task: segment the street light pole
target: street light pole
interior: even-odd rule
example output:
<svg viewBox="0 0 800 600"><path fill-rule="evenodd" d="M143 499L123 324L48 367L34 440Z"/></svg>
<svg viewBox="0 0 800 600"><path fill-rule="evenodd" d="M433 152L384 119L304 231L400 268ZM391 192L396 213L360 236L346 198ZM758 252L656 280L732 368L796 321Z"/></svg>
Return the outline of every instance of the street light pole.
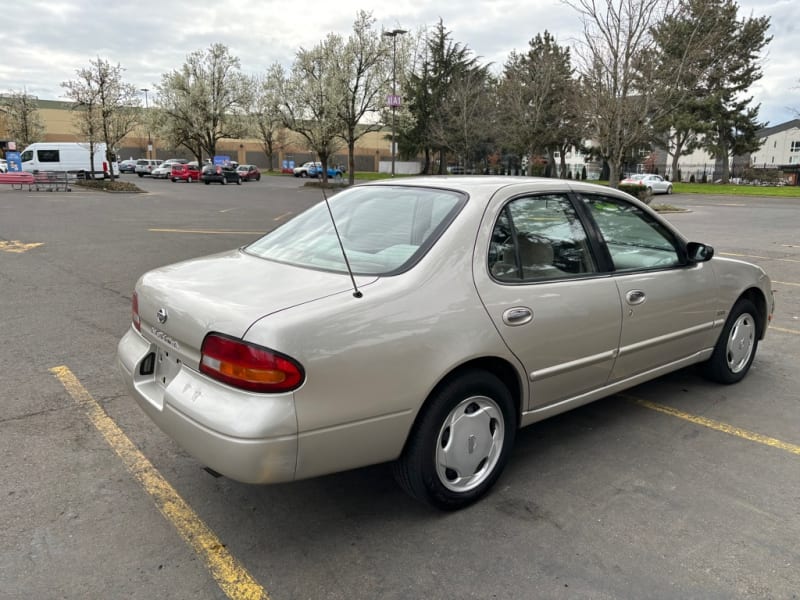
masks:
<svg viewBox="0 0 800 600"><path fill-rule="evenodd" d="M149 123L147 129L148 140L147 151L147 160L151 159L152 145L151 135L149 128ZM148 96L149 88L141 88L140 91L144 92L145 96L145 104L146 112L148 109Z"/></svg>
<svg viewBox="0 0 800 600"><path fill-rule="evenodd" d="M407 33L407 30L397 29L383 32L383 35L392 38L393 49L392 58L392 94L389 103L392 112L391 133L391 176L394 177L395 173L395 118L396 108L399 104L399 99L396 93L396 42L397 36Z"/></svg>

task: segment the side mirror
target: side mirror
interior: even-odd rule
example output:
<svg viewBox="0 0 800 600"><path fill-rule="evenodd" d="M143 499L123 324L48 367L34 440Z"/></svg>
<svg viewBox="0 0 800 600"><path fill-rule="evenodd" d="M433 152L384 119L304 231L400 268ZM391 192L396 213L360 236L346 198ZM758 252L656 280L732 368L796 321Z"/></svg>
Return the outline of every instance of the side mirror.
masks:
<svg viewBox="0 0 800 600"><path fill-rule="evenodd" d="M714 253L713 247L697 242L689 242L686 247L687 256L689 261L693 263L705 262L709 260L713 257Z"/></svg>

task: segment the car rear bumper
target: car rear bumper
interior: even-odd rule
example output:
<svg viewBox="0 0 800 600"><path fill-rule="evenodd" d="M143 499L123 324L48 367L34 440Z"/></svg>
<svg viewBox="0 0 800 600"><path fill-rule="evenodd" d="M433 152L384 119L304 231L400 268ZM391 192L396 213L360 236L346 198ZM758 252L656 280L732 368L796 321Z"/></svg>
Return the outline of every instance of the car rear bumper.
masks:
<svg viewBox="0 0 800 600"><path fill-rule="evenodd" d="M292 394L267 395L244 392L219 383L178 362L168 377L160 377L158 365L149 374L142 366L149 356L159 357L159 348L131 327L118 344L117 357L118 367L131 394L143 410L163 431L200 462L227 477L247 483L273 483L290 481L295 478L298 442L296 413Z"/></svg>

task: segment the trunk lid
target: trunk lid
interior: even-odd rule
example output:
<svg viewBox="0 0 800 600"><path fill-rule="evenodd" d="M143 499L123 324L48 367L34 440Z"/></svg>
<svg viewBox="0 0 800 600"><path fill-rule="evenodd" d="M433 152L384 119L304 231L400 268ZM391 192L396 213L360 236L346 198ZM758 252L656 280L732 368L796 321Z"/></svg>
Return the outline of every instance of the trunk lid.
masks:
<svg viewBox="0 0 800 600"><path fill-rule="evenodd" d="M249 255L239 250L189 260L156 269L143 275L136 286L142 335L194 368L198 366L200 347L206 334L213 331L241 338L253 323L264 316L335 294L353 292L352 284L347 274L318 271L274 262ZM374 281L375 277L359 278L358 285L362 286Z"/></svg>

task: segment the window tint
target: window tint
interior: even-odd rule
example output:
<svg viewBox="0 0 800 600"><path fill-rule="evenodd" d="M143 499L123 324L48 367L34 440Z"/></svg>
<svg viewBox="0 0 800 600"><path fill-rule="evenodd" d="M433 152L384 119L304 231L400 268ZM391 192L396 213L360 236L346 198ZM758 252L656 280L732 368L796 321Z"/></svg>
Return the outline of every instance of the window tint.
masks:
<svg viewBox="0 0 800 600"><path fill-rule="evenodd" d="M585 231L567 197L562 195L544 195L514 199L504 207L494 227L489 252L489 270L496 279L506 282L528 282L575 277L596 271L589 249Z"/></svg>
<svg viewBox="0 0 800 600"><path fill-rule="evenodd" d="M27 162L32 160L33 158L33 151L31 150L26 150L28 151L24 151L21 155L21 161L23 162Z"/></svg>
<svg viewBox="0 0 800 600"><path fill-rule="evenodd" d="M59 150L37 150L37 157L40 162L59 162Z"/></svg>
<svg viewBox="0 0 800 600"><path fill-rule="evenodd" d="M331 210L350 264L355 273L380 275L406 268L421 256L452 220L465 201L464 196L450 191L398 186L371 186L343 191L331 199ZM261 257L291 264L345 272L346 268L341 249L325 203L320 203L247 247L247 251Z"/></svg>
<svg viewBox="0 0 800 600"><path fill-rule="evenodd" d="M622 200L598 195L584 195L583 200L592 214L605 241L616 270L621 271L673 267L681 264L678 248L678 242L670 231L649 215L637 207Z"/></svg>

